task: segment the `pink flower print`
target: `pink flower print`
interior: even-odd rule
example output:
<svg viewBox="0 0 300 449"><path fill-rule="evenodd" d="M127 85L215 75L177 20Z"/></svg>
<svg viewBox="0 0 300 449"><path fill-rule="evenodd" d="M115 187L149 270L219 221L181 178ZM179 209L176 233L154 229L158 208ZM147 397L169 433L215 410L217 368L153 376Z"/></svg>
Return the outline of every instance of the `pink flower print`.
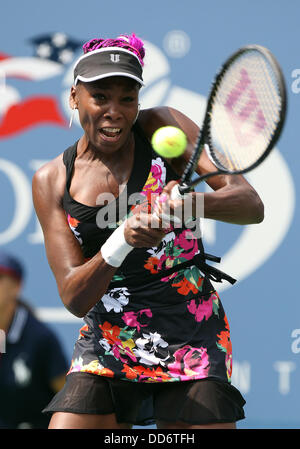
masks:
<svg viewBox="0 0 300 449"><path fill-rule="evenodd" d="M153 317L152 316L152 313L150 309L142 309L141 311L135 312L132 311L124 313L122 317L123 321L129 326L132 327L136 327L139 332L142 326L143 327L147 326L147 323L143 324L139 320L144 318L143 315L145 315L149 318Z"/></svg>
<svg viewBox="0 0 300 449"><path fill-rule="evenodd" d="M81 371L81 370L83 366L83 361L82 357L80 357L73 360L73 358L71 364L71 365L67 374L71 373L72 372L77 372Z"/></svg>
<svg viewBox="0 0 300 449"><path fill-rule="evenodd" d="M153 164L151 168L152 173L154 178L161 180L162 178L163 170L163 166L157 163L157 159L156 161L153 161Z"/></svg>
<svg viewBox="0 0 300 449"><path fill-rule="evenodd" d="M191 260L198 252L198 243L196 238L195 238L190 230L184 230L181 234L177 235L174 241L174 246L176 246L184 249L184 252L183 252L179 255L187 260Z"/></svg>
<svg viewBox="0 0 300 449"><path fill-rule="evenodd" d="M207 377L209 369L209 361L207 351L207 349L202 347L200 348L194 348L188 345L187 345L182 348L178 350L174 353L175 360L176 361L168 365L168 369L171 376L174 377L180 378L180 380L187 380L198 379Z"/></svg>
<svg viewBox="0 0 300 449"><path fill-rule="evenodd" d="M128 358L135 362L137 360L135 356L132 351L132 349L130 344L130 342L128 346L126 343L128 342L124 342L121 344L114 344L111 349L111 351L115 358L122 361L123 363L127 363L128 362Z"/></svg>
<svg viewBox="0 0 300 449"><path fill-rule="evenodd" d="M229 381L231 380L232 372L232 364L233 366L232 359L232 353L227 353L225 359L225 363L227 375L227 377Z"/></svg>
<svg viewBox="0 0 300 449"><path fill-rule="evenodd" d="M200 300L198 304L198 306L194 299L190 301L190 302L187 306L187 308L191 314L195 315L195 320L200 323L203 319L208 320L212 314L213 310L213 307L212 294L208 300Z"/></svg>
<svg viewBox="0 0 300 449"><path fill-rule="evenodd" d="M165 268L172 268L173 266L173 264L176 259L176 257L175 256L171 256L169 255L163 254L160 258L158 266L158 270L161 270Z"/></svg>
<svg viewBox="0 0 300 449"><path fill-rule="evenodd" d="M164 182L165 184L166 176L166 169L164 164L161 158L157 158L154 160L152 160L152 164L150 172L147 180L142 191L145 192L148 190L150 190L158 194L162 193Z"/></svg>

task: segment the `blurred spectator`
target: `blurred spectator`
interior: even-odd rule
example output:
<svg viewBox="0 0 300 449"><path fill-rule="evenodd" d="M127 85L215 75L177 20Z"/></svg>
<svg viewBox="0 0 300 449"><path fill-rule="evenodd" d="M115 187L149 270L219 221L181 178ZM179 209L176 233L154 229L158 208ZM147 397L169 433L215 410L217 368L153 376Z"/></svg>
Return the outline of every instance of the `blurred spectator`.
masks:
<svg viewBox="0 0 300 449"><path fill-rule="evenodd" d="M61 389L65 381L65 377L68 367L62 348L56 336L46 325L36 318L31 308L20 297L24 275L23 267L17 259L0 251L0 325L2 342L0 348L3 352L0 356L0 428L48 428L49 417L40 412L47 405L55 393Z"/></svg>

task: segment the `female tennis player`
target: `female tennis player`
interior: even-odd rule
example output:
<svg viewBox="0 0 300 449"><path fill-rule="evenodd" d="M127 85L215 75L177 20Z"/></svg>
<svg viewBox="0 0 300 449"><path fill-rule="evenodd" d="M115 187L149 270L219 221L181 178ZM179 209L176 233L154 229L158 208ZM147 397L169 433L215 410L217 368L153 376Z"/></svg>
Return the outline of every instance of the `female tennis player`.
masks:
<svg viewBox="0 0 300 449"><path fill-rule="evenodd" d="M44 233L47 256L65 307L76 316L84 317L85 325L80 331L65 385L44 411L52 414L50 425L51 429L74 428L129 428L133 425L155 423L163 429L235 428L237 421L244 418L244 399L236 388L231 385L232 355L229 325L219 297L210 281L212 271L206 262L202 243L185 224L164 226L160 217L163 202L167 201L173 212L183 200L171 201L169 197L172 188L184 170L199 131L195 123L178 111L167 107L139 111L139 92L142 85L143 60L145 52L143 42L135 34L114 39L95 39L84 44L84 53L74 67L74 81L70 95L70 107L78 111L83 133L81 138L55 159L36 172L33 181L34 204ZM259 223L263 218L263 205L257 193L242 176L217 176L209 179L212 193L190 193L194 205L204 197L204 213L207 218L238 224ZM155 154L150 144L153 131L165 125L179 126L188 136L188 147L183 155L175 159L164 159ZM202 174L216 169L203 151L196 171ZM123 200L134 195L140 199L134 204ZM194 262L199 254L203 256L200 264Z"/></svg>

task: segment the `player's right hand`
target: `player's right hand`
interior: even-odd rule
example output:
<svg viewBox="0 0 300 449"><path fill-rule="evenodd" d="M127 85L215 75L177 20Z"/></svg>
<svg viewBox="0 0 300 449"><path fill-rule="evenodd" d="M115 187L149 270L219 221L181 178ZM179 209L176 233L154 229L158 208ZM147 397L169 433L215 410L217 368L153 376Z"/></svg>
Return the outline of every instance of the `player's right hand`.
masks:
<svg viewBox="0 0 300 449"><path fill-rule="evenodd" d="M155 215L142 212L134 215L127 219L125 224L124 233L125 239L129 245L137 248L141 248L145 247L149 248L158 246L162 239L165 235L166 231L162 227L161 220L156 217Z"/></svg>

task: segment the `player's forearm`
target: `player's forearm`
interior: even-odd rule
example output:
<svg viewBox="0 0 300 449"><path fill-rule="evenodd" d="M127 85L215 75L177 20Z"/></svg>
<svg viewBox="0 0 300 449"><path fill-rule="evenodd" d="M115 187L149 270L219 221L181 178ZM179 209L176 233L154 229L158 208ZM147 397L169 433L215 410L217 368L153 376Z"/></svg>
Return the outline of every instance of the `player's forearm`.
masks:
<svg viewBox="0 0 300 449"><path fill-rule="evenodd" d="M230 223L243 225L259 223L263 221L264 215L264 206L258 194L250 187L242 185L240 186L227 186L215 191L207 193L193 193L194 206L196 209L196 202L203 199L204 194L204 217L207 218Z"/></svg>
<svg viewBox="0 0 300 449"><path fill-rule="evenodd" d="M117 269L107 264L103 259L99 251L93 258L82 265L72 268L59 286L59 290L61 298L66 308L75 316L82 317L98 302L105 293L113 276Z"/></svg>

